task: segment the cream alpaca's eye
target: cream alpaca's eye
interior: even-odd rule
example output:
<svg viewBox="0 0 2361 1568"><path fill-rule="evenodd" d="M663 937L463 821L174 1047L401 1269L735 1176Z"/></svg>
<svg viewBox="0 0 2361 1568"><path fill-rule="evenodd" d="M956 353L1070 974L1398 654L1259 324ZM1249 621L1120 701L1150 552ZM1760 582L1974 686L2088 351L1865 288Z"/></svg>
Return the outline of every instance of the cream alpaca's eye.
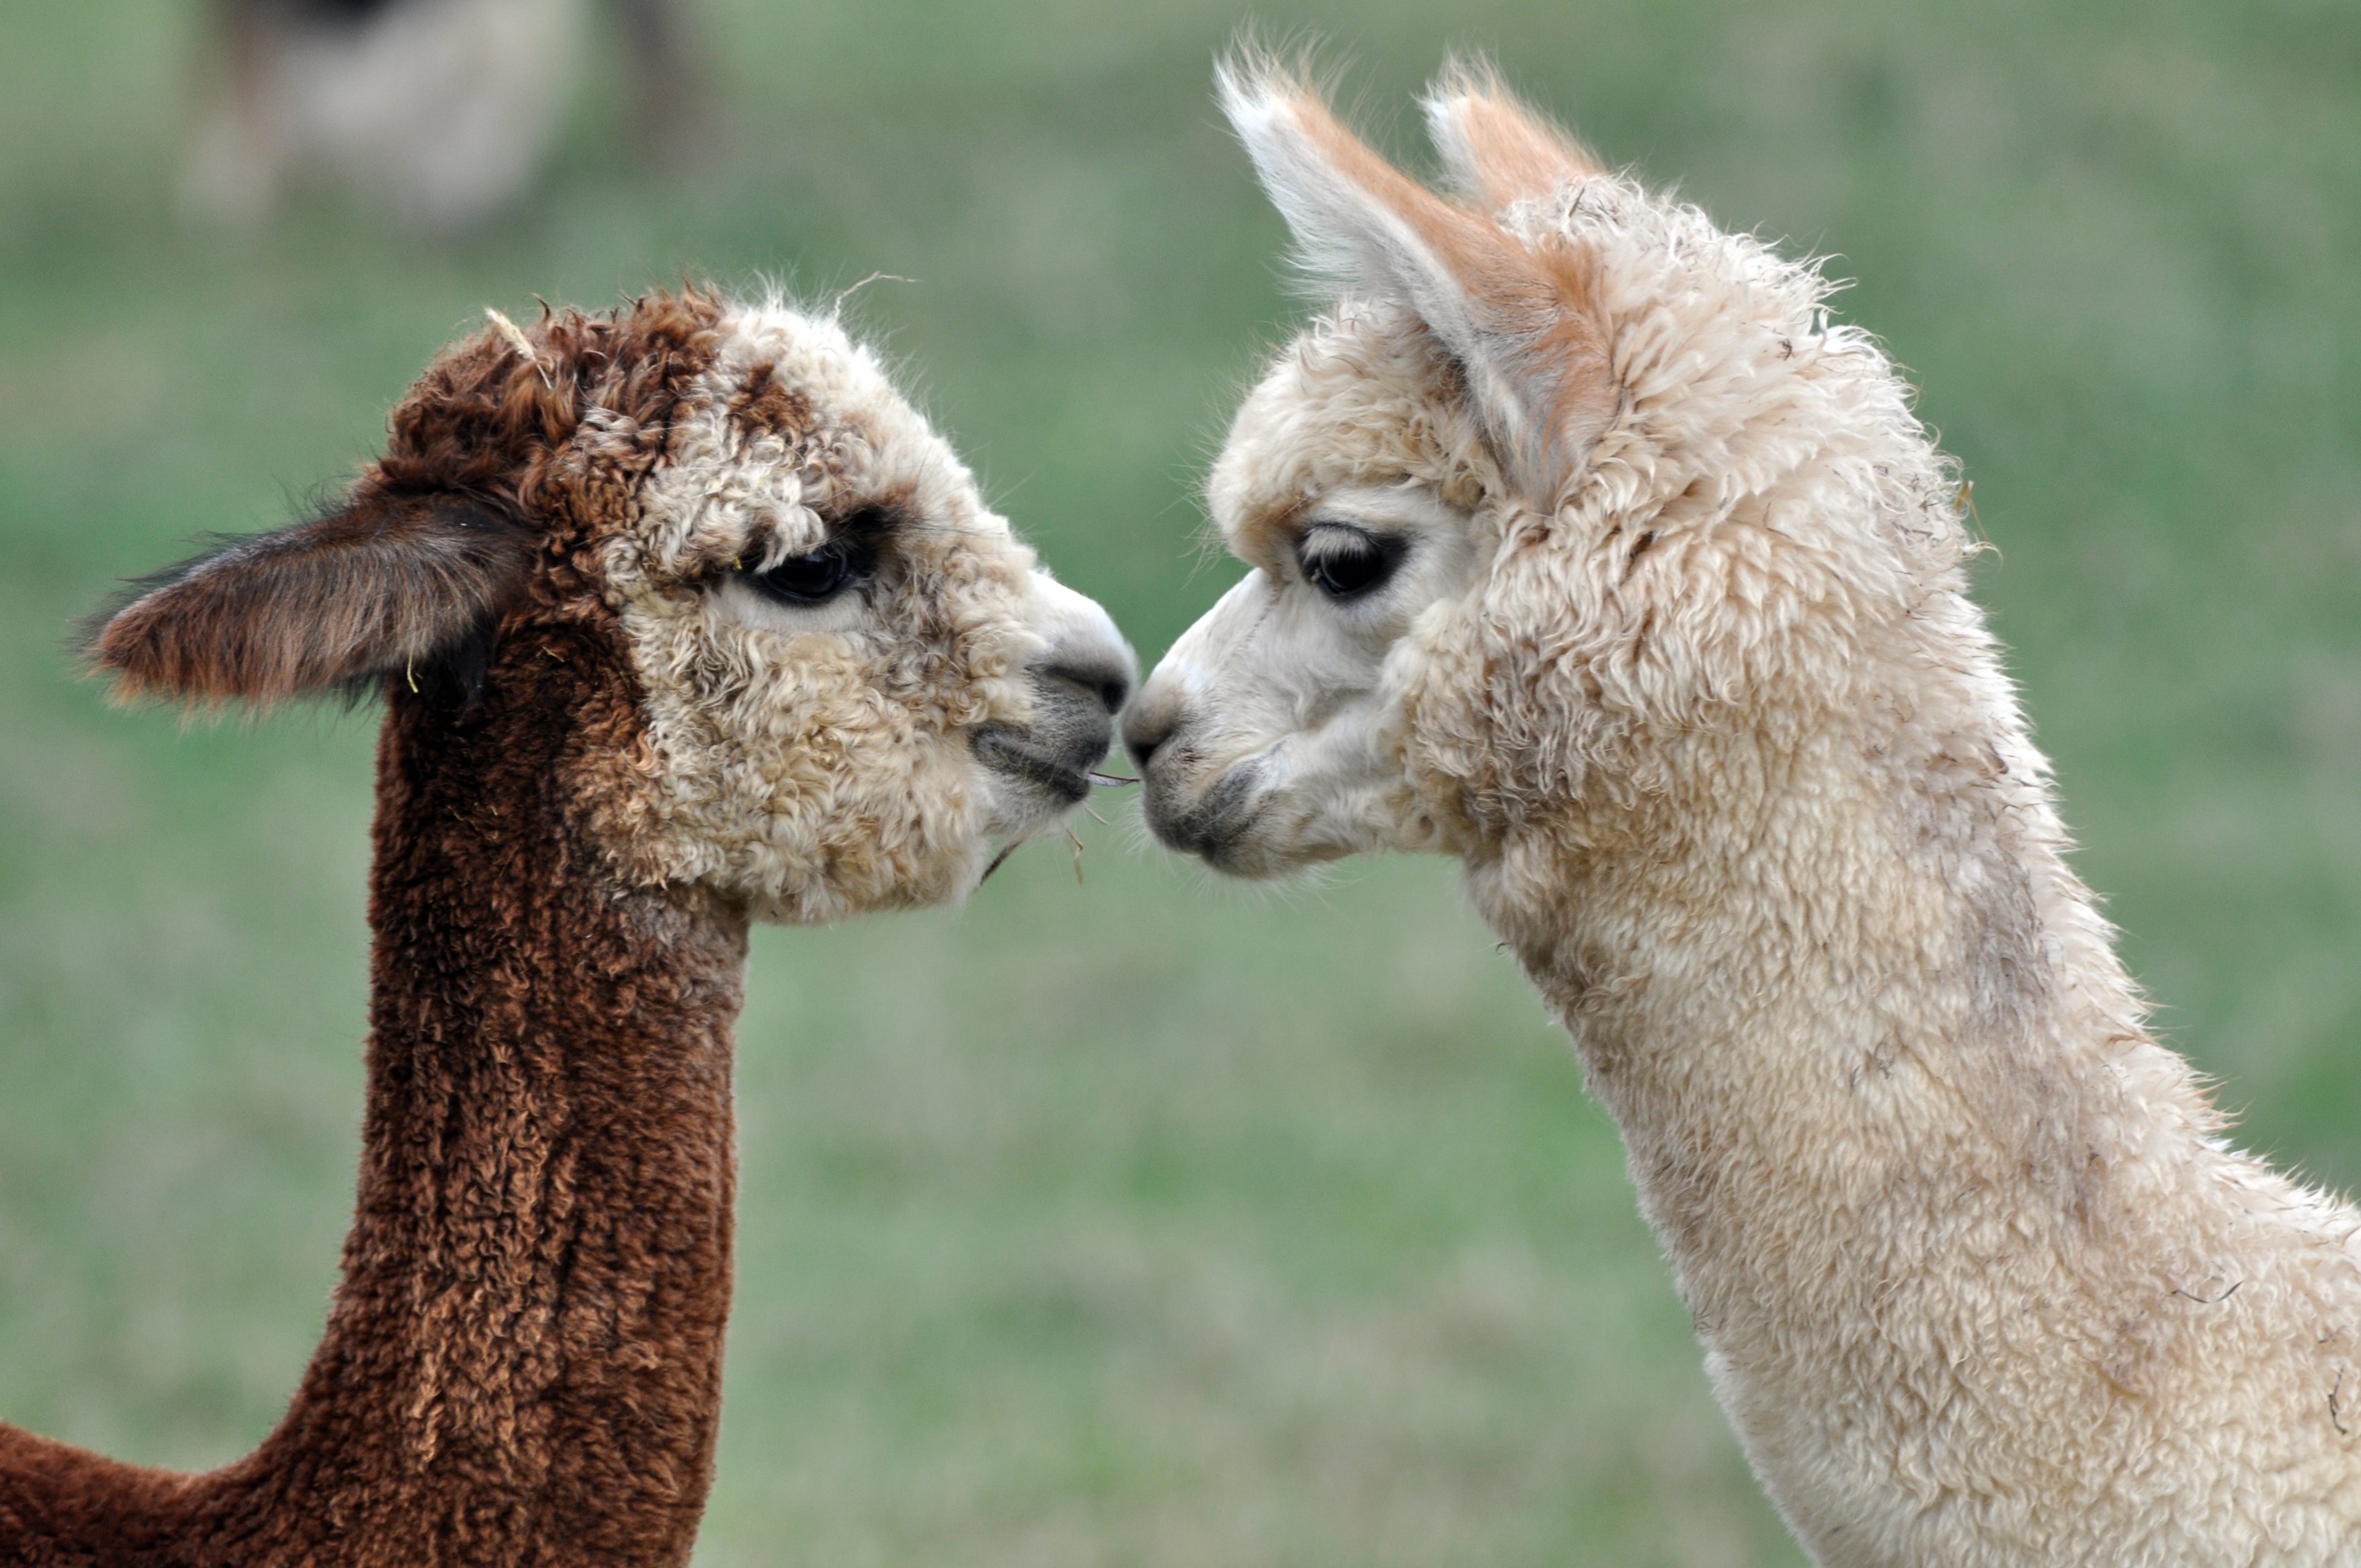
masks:
<svg viewBox="0 0 2361 1568"><path fill-rule="evenodd" d="M745 579L769 598L789 605L810 606L824 604L874 574L875 554L856 541L837 540L810 554L791 558L765 570L742 574Z"/></svg>
<svg viewBox="0 0 2361 1568"><path fill-rule="evenodd" d="M1364 595L1383 585L1394 573L1405 553L1404 542L1345 524L1322 523L1306 528L1297 543L1298 562L1306 579L1332 599L1345 600Z"/></svg>

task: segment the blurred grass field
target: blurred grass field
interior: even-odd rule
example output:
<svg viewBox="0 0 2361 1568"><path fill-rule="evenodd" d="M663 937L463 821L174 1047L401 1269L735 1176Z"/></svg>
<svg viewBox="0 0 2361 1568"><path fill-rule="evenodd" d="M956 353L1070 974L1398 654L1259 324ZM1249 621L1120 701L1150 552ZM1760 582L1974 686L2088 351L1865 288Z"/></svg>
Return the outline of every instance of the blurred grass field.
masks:
<svg viewBox="0 0 2361 1568"><path fill-rule="evenodd" d="M823 294L881 269L855 310L1062 576L1107 603L1150 660L1234 576L1202 557L1192 488L1243 378L1295 313L1276 263L1283 237L1208 103L1209 62L1244 14L1227 0L994 5L928 0L711 0L695 8L719 96L693 169L653 181L632 170L590 93L551 181L516 222L455 251L412 245L329 201L243 237L182 227L168 198L188 106L193 6L161 0L0 9L0 1417L139 1461L201 1467L238 1454L273 1421L318 1331L346 1212L358 1113L370 719L317 714L181 733L168 715L111 711L72 672L62 637L114 577L174 559L194 534L262 527L375 449L386 408L447 336L535 294L593 304L686 275ZM961 912L759 935L741 1040L741 1257L720 1464L700 1564L1723 1564L1798 1561L1711 1407L1686 1324L1569 1052L1434 862L1376 862L1291 892L1230 889L1145 848L1127 803L1074 870L1061 847L1029 850ZM1839 255L1845 312L1885 335L1967 472L1994 554L1979 570L2086 851L2170 1038L2221 1078L2250 1143L2339 1186L2361 1181L2361 21L2345 0L1903 7L1852 1L1378 4L1264 5L1264 26L1332 39L1376 132L1412 158L1408 95L1452 45L1483 47L1601 149L1744 226Z"/></svg>

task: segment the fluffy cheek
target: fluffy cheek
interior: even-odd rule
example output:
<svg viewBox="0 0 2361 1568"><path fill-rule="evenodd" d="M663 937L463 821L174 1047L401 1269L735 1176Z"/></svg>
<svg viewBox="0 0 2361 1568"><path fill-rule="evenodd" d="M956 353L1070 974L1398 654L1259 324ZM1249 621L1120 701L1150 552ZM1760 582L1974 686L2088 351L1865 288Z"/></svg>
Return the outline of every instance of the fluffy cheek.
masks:
<svg viewBox="0 0 2361 1568"><path fill-rule="evenodd" d="M1315 730L1292 739L1274 752L1274 797L1261 825L1278 849L1308 861L1377 851L1424 852L1454 848L1455 837L1405 773L1401 694L1389 685L1341 706Z"/></svg>
<svg viewBox="0 0 2361 1568"><path fill-rule="evenodd" d="M1257 825L1276 857L1314 861L1382 850L1425 851L1450 847L1451 836L1405 772L1406 700L1423 682L1427 659L1416 637L1403 636L1381 652L1341 636L1300 636L1291 647L1248 657L1243 668L1286 671L1290 680L1270 685L1271 724L1281 737L1265 751L1263 775L1271 797Z"/></svg>
<svg viewBox="0 0 2361 1568"><path fill-rule="evenodd" d="M1169 845L1199 854L1233 875L1273 875L1359 852L1439 848L1432 815L1423 810L1402 775L1399 701L1386 687L1338 696L1278 681L1193 680L1185 663L1159 677L1191 693L1196 718L1179 730L1151 773L1147 806L1151 826ZM1284 661L1257 657L1250 650L1227 673L1290 669Z"/></svg>
<svg viewBox="0 0 2361 1568"><path fill-rule="evenodd" d="M1421 647L1413 661L1404 661L1400 727L1404 788L1412 812L1436 839L1447 841L1456 853L1497 835L1500 800L1506 792L1499 770L1499 740L1488 719L1485 658L1444 639L1439 647Z"/></svg>
<svg viewBox="0 0 2361 1568"><path fill-rule="evenodd" d="M772 637L728 623L700 604L655 597L623 612L648 726L634 784L603 817L602 836L636 881L700 884L746 904L756 917L800 924L826 922L865 911L933 904L958 897L982 872L988 806L961 737L931 727L881 691L880 674L835 636Z"/></svg>
<svg viewBox="0 0 2361 1568"><path fill-rule="evenodd" d="M1279 869L1390 849L1412 850L1425 847L1411 830L1409 803L1391 762L1385 714L1367 704L1339 715L1315 733L1293 739L1268 754L1268 794L1259 802L1248 837L1236 847L1242 863L1258 853L1270 868Z"/></svg>

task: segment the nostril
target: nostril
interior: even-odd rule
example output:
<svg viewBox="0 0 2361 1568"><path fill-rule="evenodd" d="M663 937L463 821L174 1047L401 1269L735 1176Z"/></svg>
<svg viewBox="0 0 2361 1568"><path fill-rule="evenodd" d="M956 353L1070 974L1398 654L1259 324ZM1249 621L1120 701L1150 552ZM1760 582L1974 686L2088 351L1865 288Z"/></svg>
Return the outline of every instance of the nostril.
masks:
<svg viewBox="0 0 2361 1568"><path fill-rule="evenodd" d="M1126 750L1137 768L1145 773L1154 754L1170 740L1177 728L1168 710L1137 712L1125 723L1123 738Z"/></svg>

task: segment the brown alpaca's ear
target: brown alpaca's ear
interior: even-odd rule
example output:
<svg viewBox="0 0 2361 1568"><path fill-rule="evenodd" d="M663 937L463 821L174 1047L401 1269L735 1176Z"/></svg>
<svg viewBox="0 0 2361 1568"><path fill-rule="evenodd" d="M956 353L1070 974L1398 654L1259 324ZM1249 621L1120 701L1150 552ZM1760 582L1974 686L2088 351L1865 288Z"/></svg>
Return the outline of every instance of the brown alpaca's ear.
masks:
<svg viewBox="0 0 2361 1568"><path fill-rule="evenodd" d="M1523 104L1501 83L1495 69L1487 61L1453 60L1421 100L1430 134L1457 191L1486 213L1496 213L1519 200L1543 196L1602 172L1596 159L1567 135Z"/></svg>
<svg viewBox="0 0 2361 1568"><path fill-rule="evenodd" d="M94 622L88 652L93 666L115 674L117 696L167 696L201 707L239 699L262 705L326 691L364 697L387 675L407 673L414 685L429 677L469 700L478 693L498 620L519 598L532 560L529 535L470 502L448 496L396 499L366 496L344 508L278 532L245 537L135 584L129 601Z"/></svg>
<svg viewBox="0 0 2361 1568"><path fill-rule="evenodd" d="M1566 247L1532 247L1487 217L1444 200L1386 162L1335 119L1315 89L1299 74L1252 60L1225 62L1216 72L1222 105L1296 238L1302 261L1314 272L1405 306L1435 333L1462 365L1500 462L1527 499L1553 507L1617 407L1603 333L1592 310L1588 260Z"/></svg>

